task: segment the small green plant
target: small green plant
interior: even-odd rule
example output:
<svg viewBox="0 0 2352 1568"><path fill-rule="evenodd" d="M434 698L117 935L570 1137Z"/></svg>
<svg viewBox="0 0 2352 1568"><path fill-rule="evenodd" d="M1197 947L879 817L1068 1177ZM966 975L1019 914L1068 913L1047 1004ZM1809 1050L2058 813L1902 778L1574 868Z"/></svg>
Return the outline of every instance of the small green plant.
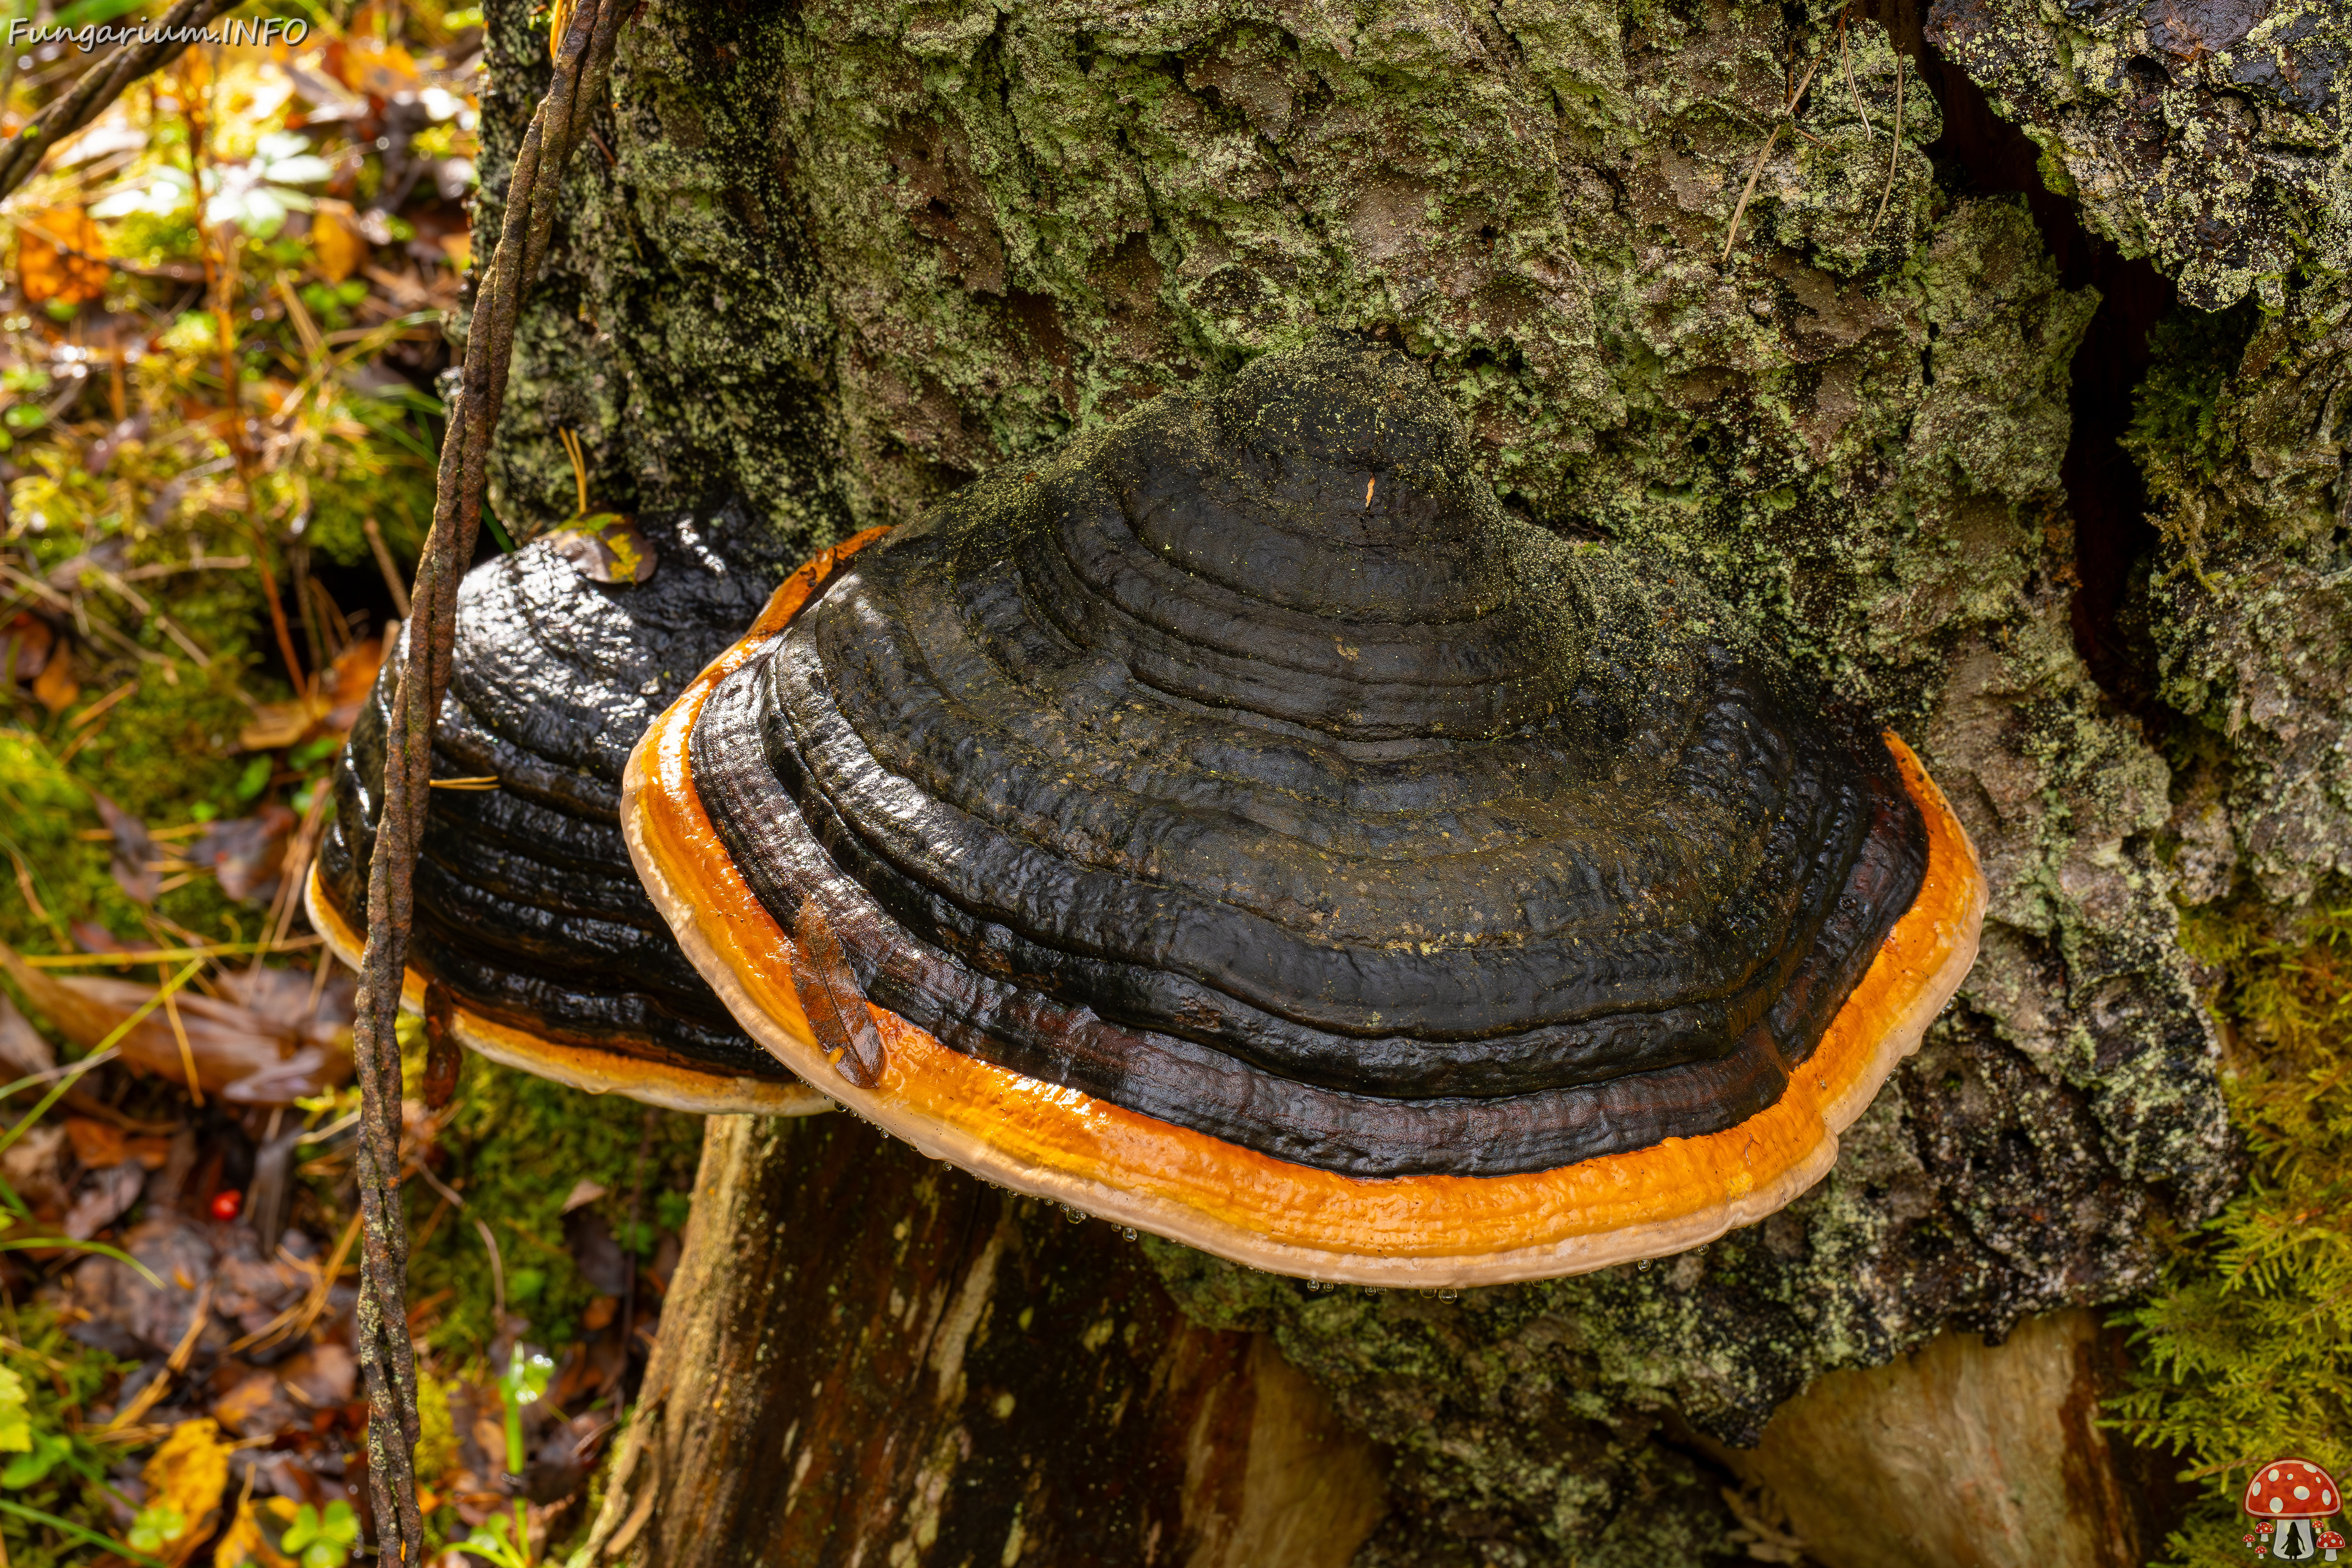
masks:
<svg viewBox="0 0 2352 1568"><path fill-rule="evenodd" d="M166 1503L156 1503L142 1508L134 1518L127 1537L128 1542L134 1550L150 1554L159 1553L187 1531L188 1521L181 1511Z"/></svg>
<svg viewBox="0 0 2352 1568"><path fill-rule="evenodd" d="M2352 901L2321 902L2293 929L2279 931L2259 903L2187 910L2183 935L2191 951L2226 976L2215 1003L2231 1049L2225 1085L2252 1159L2246 1188L2213 1224L2178 1246L2162 1291L2124 1318L2141 1353L2141 1367L2114 1413L2133 1441L2179 1456L2182 1478L2204 1483L2205 1498L2166 1545L2171 1568L2210 1568L2245 1557L2237 1500L2252 1468L2284 1456L2306 1458L2341 1475L2352 1467Z"/></svg>
<svg viewBox="0 0 2352 1568"><path fill-rule="evenodd" d="M462 1543L463 1550L485 1558L495 1568L532 1568L527 1532L523 1525L521 1502L515 1503L516 1517L511 1523L505 1515L491 1515L482 1526L476 1527Z"/></svg>
<svg viewBox="0 0 2352 1568"><path fill-rule="evenodd" d="M515 1346L498 1384L504 1413L507 1470L518 1476L524 1468L525 1453L521 1420L523 1408L543 1396L555 1367L551 1358L520 1344ZM527 1517L523 1501L518 1497L512 1503L512 1521L495 1515L473 1531L463 1546L489 1559L496 1568L531 1568Z"/></svg>
<svg viewBox="0 0 2352 1568"><path fill-rule="evenodd" d="M279 1544L281 1552L297 1559L302 1568L341 1568L349 1561L359 1537L359 1522L349 1502L338 1499L329 1503L323 1514L308 1503L299 1505Z"/></svg>

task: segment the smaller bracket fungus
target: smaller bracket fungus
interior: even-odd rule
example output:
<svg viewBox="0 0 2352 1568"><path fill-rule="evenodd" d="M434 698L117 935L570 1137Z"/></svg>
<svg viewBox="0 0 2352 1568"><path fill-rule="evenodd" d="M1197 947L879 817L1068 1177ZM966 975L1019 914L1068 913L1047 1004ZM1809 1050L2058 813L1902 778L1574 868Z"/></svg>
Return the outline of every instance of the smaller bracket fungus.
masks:
<svg viewBox="0 0 2352 1568"><path fill-rule="evenodd" d="M843 1102L920 1149L1014 1189L1276 1272L1377 1285L1450 1286L1569 1274L1689 1247L1774 1211L1823 1174L1847 1126L1950 995L1973 960L1985 889L1965 834L1907 748L1837 711L1767 650L1741 645L1707 599L1644 561L1568 542L1503 512L1477 475L1458 422L1412 361L1339 337L1257 361L1212 397L1171 394L1041 461L971 486L913 527L843 547L824 581L796 584L646 732L625 774L622 826L647 889L712 987L756 1040Z"/></svg>
<svg viewBox="0 0 2352 1568"><path fill-rule="evenodd" d="M422 1013L429 983L446 985L451 1005L446 1026L458 1043L499 1062L593 1092L612 1092L687 1111L804 1114L832 1104L747 1037L685 959L634 874L618 826L618 784L626 752L649 719L751 620L781 571L762 554L761 527L735 508L711 514L656 517L630 526L628 542L641 565L660 551L661 571L589 571L571 558L576 541L547 538L470 572L460 589L451 685L436 731L432 805L415 883L415 918L403 1005ZM404 635L355 726L336 778L337 813L306 892L312 926L354 966L363 940L366 889L392 689L406 657Z"/></svg>

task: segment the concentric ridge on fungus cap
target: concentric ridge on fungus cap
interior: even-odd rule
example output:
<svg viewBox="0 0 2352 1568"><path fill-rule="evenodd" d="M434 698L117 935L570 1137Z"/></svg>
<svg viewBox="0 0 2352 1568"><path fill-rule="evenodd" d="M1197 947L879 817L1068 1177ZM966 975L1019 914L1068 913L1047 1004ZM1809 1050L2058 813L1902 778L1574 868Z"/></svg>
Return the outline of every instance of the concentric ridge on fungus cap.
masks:
<svg viewBox="0 0 2352 1568"><path fill-rule="evenodd" d="M1278 1160L1355 1177L1542 1172L1732 1128L1779 1100L1922 887L1929 837L1889 748L1767 660L1713 634L1705 600L1641 562L1565 542L1495 505L1455 417L1412 361L1339 337L1256 362L1212 397L1171 394L1029 469L999 473L845 563L806 608L693 702L690 780L730 863L787 933L813 900L867 998L961 1054Z"/></svg>
<svg viewBox="0 0 2352 1568"><path fill-rule="evenodd" d="M460 586L451 686L434 734L436 778L495 780L495 789L436 789L416 873L408 994L421 1007L425 984L436 980L451 989L459 1038L508 1064L595 1091L610 1089L682 1110L797 1112L824 1104L748 1039L687 961L635 876L617 823L619 777L629 748L650 717L753 618L781 571L757 519L738 505L640 519L640 529L663 554L664 569L638 586L594 582L543 539L472 570ZM314 924L352 960L364 938L367 879L381 793L390 703L406 644L385 665L337 766L337 816L323 843L310 898Z"/></svg>

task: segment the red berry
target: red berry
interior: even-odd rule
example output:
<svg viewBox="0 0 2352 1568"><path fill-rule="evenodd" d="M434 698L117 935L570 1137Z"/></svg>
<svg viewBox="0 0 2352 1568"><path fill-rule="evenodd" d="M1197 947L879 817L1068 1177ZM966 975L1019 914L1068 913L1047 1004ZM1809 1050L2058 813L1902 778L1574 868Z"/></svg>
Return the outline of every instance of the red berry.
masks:
<svg viewBox="0 0 2352 1568"><path fill-rule="evenodd" d="M215 1195L210 1204L211 1214L216 1220L226 1222L236 1220L242 1209L242 1194L236 1189L225 1189Z"/></svg>

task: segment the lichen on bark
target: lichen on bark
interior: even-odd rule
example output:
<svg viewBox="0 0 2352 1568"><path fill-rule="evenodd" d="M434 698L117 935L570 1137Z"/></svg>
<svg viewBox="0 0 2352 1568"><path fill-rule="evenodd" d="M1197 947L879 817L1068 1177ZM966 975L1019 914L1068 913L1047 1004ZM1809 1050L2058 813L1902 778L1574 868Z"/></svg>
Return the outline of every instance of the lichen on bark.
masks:
<svg viewBox="0 0 2352 1568"><path fill-rule="evenodd" d="M1774 1220L1655 1268L1481 1294L1461 1304L1313 1292L1167 1247L1154 1253L1177 1298L1203 1321L1265 1325L1352 1418L1402 1450L1397 1511L1372 1550L1392 1562L1535 1562L1575 1542L1593 1563L1654 1552L1661 1498L1714 1518L1678 1423L1738 1442L1816 1373L1884 1360L1951 1325L1998 1333L2029 1311L2122 1299L2151 1280L2150 1227L2210 1214L2233 1172L2211 1044L2176 936L2167 760L2090 679L2070 629L2076 545L2061 479L2071 360L2096 299L2064 285L2030 215L1928 156L1942 110L1884 29L1824 5L1280 4L819 0L758 13L649 0L624 37L601 149L583 154L549 275L528 312L499 460L500 505L533 523L571 508L554 426L584 431L604 505L692 505L740 492L800 543L911 516L961 481L1323 326L1375 332L1422 358L1465 414L1505 503L1564 533L1604 537L1701 579L1733 613L1918 744L1978 842L1994 889L1984 957L1955 1007L1856 1128L1832 1176ZM2252 719L2215 731L2221 754L2294 743ZM2175 663L2249 681L2206 634ZM513 69L531 67L520 7L496 13ZM513 117L488 113L493 179ZM1797 80L1810 79L1791 129L1777 127Z"/></svg>
<svg viewBox="0 0 2352 1568"><path fill-rule="evenodd" d="M2176 744L2190 763L2175 827L2187 895L2202 903L2228 893L2241 871L2268 898L2300 904L2328 877L2352 876L2352 702L2343 675L2352 665L2352 469L2344 404L2352 388L2352 279L2324 273L2298 285L2275 313L2243 308L2219 317L2181 321L2158 333L2157 362L2142 392L2129 443L2152 484L2160 534L2136 608L2158 658L2162 699L2193 726Z"/></svg>
<svg viewBox="0 0 2352 1568"><path fill-rule="evenodd" d="M2218 310L2254 292L2273 310L2283 301L2294 270L2310 262L2340 273L2352 260L2352 184L2343 132L2352 22L2333 0L1934 0L1926 37L1988 91L1997 110L2040 143L2045 181L2079 202L2085 222L2131 256L2151 256L2192 308Z"/></svg>

